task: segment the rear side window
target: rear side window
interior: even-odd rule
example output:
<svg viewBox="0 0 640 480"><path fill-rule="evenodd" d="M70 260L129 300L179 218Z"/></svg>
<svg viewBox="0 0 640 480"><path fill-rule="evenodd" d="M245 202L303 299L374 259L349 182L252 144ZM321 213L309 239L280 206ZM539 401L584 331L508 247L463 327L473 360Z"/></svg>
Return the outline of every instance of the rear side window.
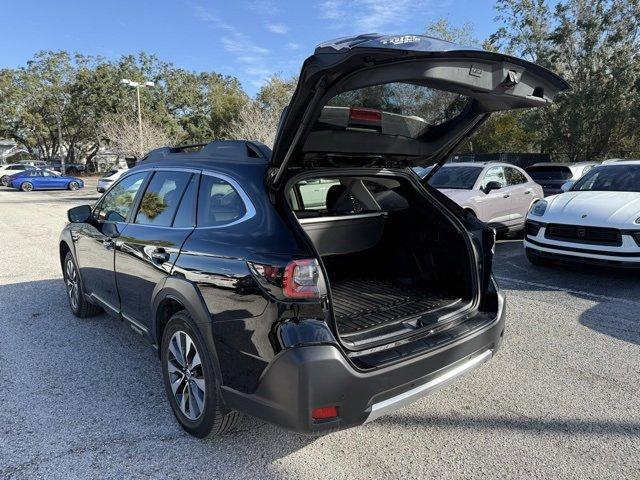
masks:
<svg viewBox="0 0 640 480"><path fill-rule="evenodd" d="M243 217L247 211L247 209L238 191L228 182L220 178L209 175L202 175L201 180L198 203L198 227L222 226L233 222Z"/></svg>
<svg viewBox="0 0 640 480"><path fill-rule="evenodd" d="M508 186L511 186L526 183L529 181L518 169L510 167L505 167L505 174Z"/></svg>
<svg viewBox="0 0 640 480"><path fill-rule="evenodd" d="M98 220L102 221L123 222L125 221L136 197L138 191L142 185L147 175L144 171L126 177L114 186L104 197L95 213Z"/></svg>
<svg viewBox="0 0 640 480"><path fill-rule="evenodd" d="M167 171L160 171L155 173L148 186L141 201L134 223L138 224L165 227L171 226L175 214L179 203L192 175L193 174L187 172Z"/></svg>

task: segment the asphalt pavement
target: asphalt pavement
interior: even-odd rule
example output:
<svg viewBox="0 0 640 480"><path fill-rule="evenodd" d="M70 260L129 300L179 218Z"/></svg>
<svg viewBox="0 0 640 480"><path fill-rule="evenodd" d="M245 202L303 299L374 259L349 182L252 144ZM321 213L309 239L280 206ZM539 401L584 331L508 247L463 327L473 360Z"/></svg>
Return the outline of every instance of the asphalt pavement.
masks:
<svg viewBox="0 0 640 480"><path fill-rule="evenodd" d="M640 273L560 266L532 267L525 259L520 240L506 240L498 244L494 271L508 298L508 321L503 348L491 362L454 384L399 411L364 426L320 437L300 436L255 419L245 417L237 430L222 437L199 440L186 435L174 420L164 394L157 357L141 338L124 324L105 315L81 320L70 313L61 276L57 241L69 207L96 201L95 182L91 182L79 192L20 192L0 188L0 386L0 478L267 478L272 479L499 478L640 478Z"/></svg>

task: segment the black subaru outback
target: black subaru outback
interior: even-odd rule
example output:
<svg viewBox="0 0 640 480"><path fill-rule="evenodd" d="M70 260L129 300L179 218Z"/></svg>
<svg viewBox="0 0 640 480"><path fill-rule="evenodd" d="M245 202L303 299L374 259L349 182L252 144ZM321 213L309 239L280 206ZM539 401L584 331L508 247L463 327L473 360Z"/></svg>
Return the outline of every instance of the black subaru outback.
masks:
<svg viewBox="0 0 640 480"><path fill-rule="evenodd" d="M105 311L125 321L159 350L167 394L175 416L186 431L200 437L230 429L242 411L296 431L321 432L364 424L443 386L493 357L504 333L505 302L491 274L495 232L415 176L412 167L435 164L430 175L495 111L548 105L568 85L557 75L524 60L415 35L393 36L365 35L322 44L304 63L296 92L281 119L273 152L259 142L220 141L199 147L156 149L118 181L94 205L73 208L60 240L59 249L71 310L81 318Z"/></svg>

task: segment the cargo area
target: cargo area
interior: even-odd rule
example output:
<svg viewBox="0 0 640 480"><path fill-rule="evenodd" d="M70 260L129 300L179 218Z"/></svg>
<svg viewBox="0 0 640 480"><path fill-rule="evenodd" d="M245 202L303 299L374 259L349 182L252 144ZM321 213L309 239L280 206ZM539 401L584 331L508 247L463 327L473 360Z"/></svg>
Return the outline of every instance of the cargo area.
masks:
<svg viewBox="0 0 640 480"><path fill-rule="evenodd" d="M343 178L307 180L296 186L291 202L300 223L321 256L327 275L334 321L341 339L347 346L358 347L384 342L426 328L437 328L470 304L473 296L467 243L447 218L427 201L410 182L384 177Z"/></svg>

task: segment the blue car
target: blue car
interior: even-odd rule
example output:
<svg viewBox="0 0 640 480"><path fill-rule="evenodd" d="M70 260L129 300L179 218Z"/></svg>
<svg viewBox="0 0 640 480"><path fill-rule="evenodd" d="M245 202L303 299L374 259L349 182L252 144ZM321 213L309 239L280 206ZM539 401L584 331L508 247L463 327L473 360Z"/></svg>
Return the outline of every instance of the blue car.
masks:
<svg viewBox="0 0 640 480"><path fill-rule="evenodd" d="M84 183L80 178L63 175L57 173L49 170L29 170L10 176L10 186L23 191L42 190L66 189L73 190L77 190L84 187Z"/></svg>

